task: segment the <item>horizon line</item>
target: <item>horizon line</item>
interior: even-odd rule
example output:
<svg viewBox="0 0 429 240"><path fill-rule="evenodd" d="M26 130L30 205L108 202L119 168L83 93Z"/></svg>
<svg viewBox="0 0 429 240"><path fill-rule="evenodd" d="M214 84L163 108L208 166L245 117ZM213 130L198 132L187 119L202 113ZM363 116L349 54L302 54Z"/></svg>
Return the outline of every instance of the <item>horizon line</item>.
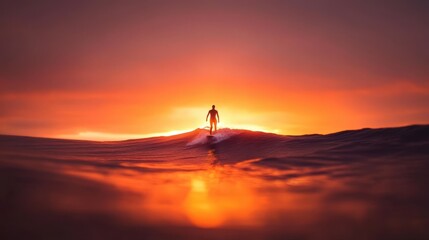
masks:
<svg viewBox="0 0 429 240"><path fill-rule="evenodd" d="M145 139L161 137L165 137L176 136L183 134L190 133L197 130L204 130L205 128L198 127L192 130L189 129L185 130L175 130L166 132L162 132L145 134L114 134L98 132L90 132L92 131L81 132L76 135L94 134L98 134L98 136L116 135L117 136L137 136L134 138L126 138L108 139L102 140L102 139L74 138L69 138L65 136L74 136L71 134L64 134L50 137L44 136L18 135L12 134L0 133L0 136L22 137L35 138L51 139L62 140L82 141L103 142L114 142ZM257 132L277 135L282 136L288 136L295 137L313 135L328 135L348 131L357 131L367 129L385 129L402 128L416 126L424 126L429 125L429 123L422 123L418 124L412 124L404 125L389 127L366 127L351 129L346 129L338 131L323 134L321 133L313 133L293 135L281 134L267 131L257 130L253 130L241 128L222 128L218 130L226 129L244 131Z"/></svg>

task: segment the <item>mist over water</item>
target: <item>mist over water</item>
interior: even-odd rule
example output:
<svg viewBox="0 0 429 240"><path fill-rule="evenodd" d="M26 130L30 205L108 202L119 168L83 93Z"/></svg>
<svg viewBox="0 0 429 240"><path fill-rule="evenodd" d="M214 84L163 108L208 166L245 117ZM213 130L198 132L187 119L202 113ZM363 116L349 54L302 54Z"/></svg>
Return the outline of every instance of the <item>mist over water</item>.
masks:
<svg viewBox="0 0 429 240"><path fill-rule="evenodd" d="M0 136L0 208L2 215L0 235L1 239L123 239L127 238L152 239L291 239L429 239L429 195L427 191L429 163L429 125L382 129L366 129L323 135L287 136L241 130L221 129L212 141L207 139L207 131L202 129L179 135L113 142L97 142L10 136Z"/></svg>

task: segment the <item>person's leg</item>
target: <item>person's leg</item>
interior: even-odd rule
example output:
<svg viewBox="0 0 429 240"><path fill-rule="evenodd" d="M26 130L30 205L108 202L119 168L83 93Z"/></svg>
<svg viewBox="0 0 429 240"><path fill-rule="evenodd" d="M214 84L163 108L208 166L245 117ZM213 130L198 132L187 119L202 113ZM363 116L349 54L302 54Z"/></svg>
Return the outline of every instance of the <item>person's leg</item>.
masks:
<svg viewBox="0 0 429 240"><path fill-rule="evenodd" d="M214 122L215 132L217 132L217 121L215 120Z"/></svg>
<svg viewBox="0 0 429 240"><path fill-rule="evenodd" d="M212 135L213 121L210 121L210 135Z"/></svg>

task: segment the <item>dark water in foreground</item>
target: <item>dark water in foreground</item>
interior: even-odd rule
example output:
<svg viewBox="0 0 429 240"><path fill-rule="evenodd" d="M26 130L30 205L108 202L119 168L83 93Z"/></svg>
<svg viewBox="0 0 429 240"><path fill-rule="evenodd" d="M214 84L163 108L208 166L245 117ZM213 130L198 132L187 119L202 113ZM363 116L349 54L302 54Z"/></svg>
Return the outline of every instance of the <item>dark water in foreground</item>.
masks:
<svg viewBox="0 0 429 240"><path fill-rule="evenodd" d="M324 135L312 135L292 137L238 130L221 130L217 136L217 142L207 143L204 129L176 136L114 142L99 142L47 139L26 137L0 136L0 239L237 239L429 239L429 125L386 129L367 129Z"/></svg>

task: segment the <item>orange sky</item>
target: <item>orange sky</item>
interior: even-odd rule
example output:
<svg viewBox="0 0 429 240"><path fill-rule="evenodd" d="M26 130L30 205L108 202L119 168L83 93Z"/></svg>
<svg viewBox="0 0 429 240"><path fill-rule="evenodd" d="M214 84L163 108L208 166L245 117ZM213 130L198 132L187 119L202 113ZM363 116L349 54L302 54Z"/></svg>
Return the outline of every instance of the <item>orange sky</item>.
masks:
<svg viewBox="0 0 429 240"><path fill-rule="evenodd" d="M92 1L76 1L71 4L41 2L22 5L15 3L2 3L6 13L1 16L0 117L0 133L37 136L94 139L120 139L145 136L181 130L191 130L205 125L205 116L213 103L220 112L221 127L244 128L287 134L326 133L354 128L394 126L429 122L429 74L427 66L429 57L427 23L429 18L419 2L381 4L370 1L351 4L340 1L316 1L310 4L298 1L150 1L113 3Z"/></svg>

